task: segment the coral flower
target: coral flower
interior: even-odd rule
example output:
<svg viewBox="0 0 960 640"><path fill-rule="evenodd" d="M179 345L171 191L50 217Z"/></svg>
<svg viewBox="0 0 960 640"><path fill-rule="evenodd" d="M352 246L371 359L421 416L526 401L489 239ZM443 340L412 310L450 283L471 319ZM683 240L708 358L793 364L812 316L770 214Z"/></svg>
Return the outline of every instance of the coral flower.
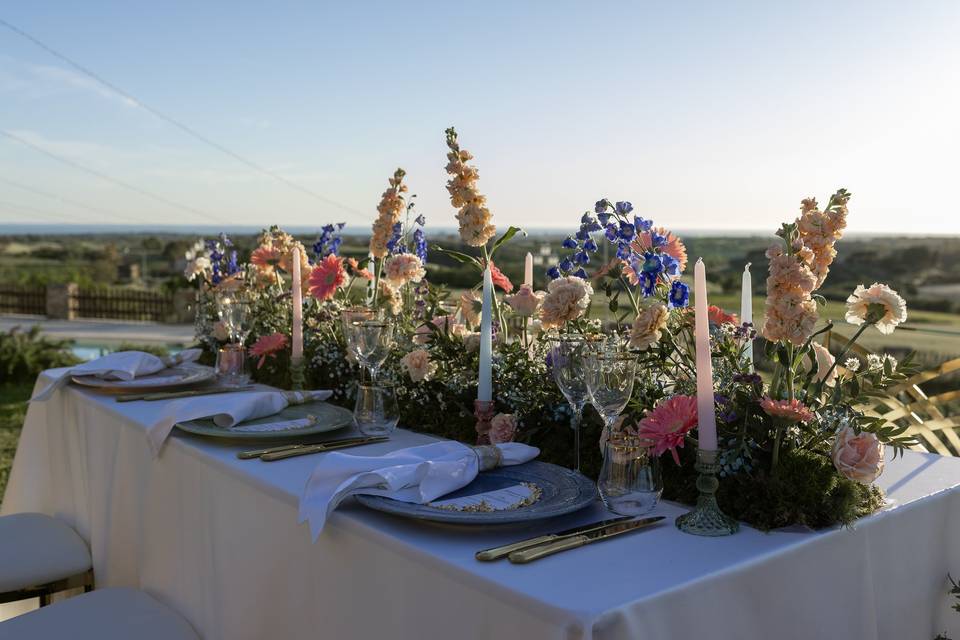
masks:
<svg viewBox="0 0 960 640"><path fill-rule="evenodd" d="M895 327L907 319L906 301L896 292L885 284L875 283L871 287L867 288L860 284L847 300L847 312L845 318L848 322L855 325L870 324L875 324L880 333L889 335L894 331Z"/></svg>
<svg viewBox="0 0 960 640"><path fill-rule="evenodd" d="M685 246L679 237L662 227L658 227L649 231L639 233L634 243L637 253L643 253L653 248L652 233L656 233L660 236L664 238L664 243L659 246L660 250L678 261L678 268L681 273L685 270L688 260Z"/></svg>
<svg viewBox="0 0 960 640"><path fill-rule="evenodd" d="M332 253L318 262L313 269L309 278L309 294L320 301L332 299L337 289L345 283L346 275L343 265L342 259Z"/></svg>
<svg viewBox="0 0 960 640"><path fill-rule="evenodd" d="M495 287L501 288L504 292L510 294L513 290L514 286L506 275L490 260L489 265L491 273L491 278Z"/></svg>
<svg viewBox="0 0 960 640"><path fill-rule="evenodd" d="M698 424L697 405L697 400L695 396L675 395L661 402L644 417L638 424L638 436L650 442L653 455L658 456L669 450L675 462L680 463L676 448L683 447L685 436Z"/></svg>
<svg viewBox="0 0 960 640"><path fill-rule="evenodd" d="M262 245L253 251L250 259L251 263L265 270L271 270L280 263L282 255L280 251L271 245Z"/></svg>
<svg viewBox="0 0 960 640"><path fill-rule="evenodd" d="M358 261L354 258L346 258L346 264L350 272L353 276L362 278L368 280L372 280L374 276L367 268L360 269Z"/></svg>
<svg viewBox="0 0 960 640"><path fill-rule="evenodd" d="M708 310L708 319L711 324L719 325L727 323L735 325L739 325L739 320L735 314L728 314L720 307L713 305L709 305Z"/></svg>
<svg viewBox="0 0 960 640"><path fill-rule="evenodd" d="M249 351L250 355L255 358L259 358L257 369L261 368L268 356L272 357L287 347L288 341L286 335L279 333L275 333L260 337Z"/></svg>
<svg viewBox="0 0 960 640"><path fill-rule="evenodd" d="M813 412L798 400L783 400L777 401L767 396L761 400L760 405L764 412L770 416L775 418L779 418L791 423L801 422L806 423L813 419Z"/></svg>

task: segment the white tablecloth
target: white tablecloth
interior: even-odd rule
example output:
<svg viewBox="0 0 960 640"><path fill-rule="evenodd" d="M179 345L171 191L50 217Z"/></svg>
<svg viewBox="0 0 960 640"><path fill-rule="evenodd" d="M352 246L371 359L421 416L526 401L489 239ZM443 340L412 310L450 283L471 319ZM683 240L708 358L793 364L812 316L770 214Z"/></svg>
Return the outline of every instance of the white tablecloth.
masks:
<svg viewBox="0 0 960 640"><path fill-rule="evenodd" d="M63 518L90 542L98 586L138 586L180 611L207 640L259 638L460 638L570 638L853 639L930 640L939 631L960 634L960 615L948 611L946 572L960 575L960 460L914 453L889 464L879 483L894 501L891 508L859 522L855 528L812 533L760 533L747 527L735 536L713 539L680 534L672 525L622 537L526 565L475 562L474 551L542 532L563 528L603 516L602 506L532 527L482 531L418 524L349 505L335 512L317 544L312 544L307 526L297 524L297 501L316 458L308 456L275 463L236 460L237 447L177 434L168 441L159 459L152 458L143 428L159 407L150 403L125 403L70 387L46 403L30 406L2 512L39 511ZM428 437L400 430L389 443L367 447L366 454L427 442ZM664 503L656 511L672 519L683 509Z"/></svg>

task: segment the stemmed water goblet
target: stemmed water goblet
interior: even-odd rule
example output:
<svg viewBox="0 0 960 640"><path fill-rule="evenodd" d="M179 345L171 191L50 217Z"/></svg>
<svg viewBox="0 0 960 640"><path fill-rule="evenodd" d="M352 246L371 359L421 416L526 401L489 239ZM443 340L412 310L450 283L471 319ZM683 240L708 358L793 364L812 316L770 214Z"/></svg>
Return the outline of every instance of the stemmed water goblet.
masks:
<svg viewBox="0 0 960 640"><path fill-rule="evenodd" d="M637 356L629 352L604 350L588 354L584 374L590 402L600 415L604 422L604 433L607 438L612 436L615 423L632 396L636 372Z"/></svg>
<svg viewBox="0 0 960 640"><path fill-rule="evenodd" d="M573 414L570 425L574 431L575 467L576 471L580 472L580 427L583 409L589 397L585 376L587 357L597 343L585 335L567 334L551 338L549 354L551 368L555 382L569 404Z"/></svg>
<svg viewBox="0 0 960 640"><path fill-rule="evenodd" d="M229 341L218 349L215 366L218 377L226 387L237 387L248 384L250 377L244 344L250 329L248 324L249 304L246 298L235 292L223 292L216 296L217 314Z"/></svg>
<svg viewBox="0 0 960 640"><path fill-rule="evenodd" d="M393 325L386 321L375 319L362 319L358 320L345 321L344 329L348 347L361 365L365 367L369 373L372 385L376 386L379 370L389 355L393 344Z"/></svg>

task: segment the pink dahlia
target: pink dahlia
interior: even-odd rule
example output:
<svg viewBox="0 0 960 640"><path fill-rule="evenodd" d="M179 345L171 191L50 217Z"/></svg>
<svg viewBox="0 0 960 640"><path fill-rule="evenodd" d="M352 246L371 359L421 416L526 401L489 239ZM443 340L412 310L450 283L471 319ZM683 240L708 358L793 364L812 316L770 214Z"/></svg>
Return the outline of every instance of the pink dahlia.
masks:
<svg viewBox="0 0 960 640"><path fill-rule="evenodd" d="M764 412L770 416L775 418L779 418L791 423L801 422L806 423L813 419L813 412L798 400L782 400L778 401L767 396L761 400L760 405Z"/></svg>
<svg viewBox="0 0 960 640"><path fill-rule="evenodd" d="M320 301L332 299L337 289L346 282L346 274L341 257L332 254L317 262L312 271L309 278L309 294Z"/></svg>
<svg viewBox="0 0 960 640"><path fill-rule="evenodd" d="M273 357L279 352L285 350L288 344L288 340L286 335L279 333L275 333L260 337L249 351L250 355L255 358L259 358L257 369L261 368L268 356Z"/></svg>
<svg viewBox="0 0 960 640"><path fill-rule="evenodd" d="M695 396L676 395L662 401L643 418L638 424L638 436L650 442L653 456L661 456L665 451L670 451L676 464L680 463L676 448L684 446L685 436L698 424L697 407L697 400Z"/></svg>

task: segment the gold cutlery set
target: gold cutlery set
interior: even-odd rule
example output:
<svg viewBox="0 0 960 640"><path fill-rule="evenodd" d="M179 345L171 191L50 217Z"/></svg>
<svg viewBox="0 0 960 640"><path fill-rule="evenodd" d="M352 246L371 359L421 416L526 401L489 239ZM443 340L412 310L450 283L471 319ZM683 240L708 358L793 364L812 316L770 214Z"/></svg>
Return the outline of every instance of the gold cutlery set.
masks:
<svg viewBox="0 0 960 640"><path fill-rule="evenodd" d="M662 515L632 520L630 516L625 516L592 523L552 534L548 534L477 552L475 558L480 561L493 561L506 557L513 564L525 564L547 556L612 538L624 534L644 529L665 519Z"/></svg>
<svg viewBox="0 0 960 640"><path fill-rule="evenodd" d="M388 437L380 436L371 437L361 436L323 442L280 445L268 448L238 452L237 457L244 460L257 458L267 462L281 460L299 456L325 452L387 441Z"/></svg>
<svg viewBox="0 0 960 640"><path fill-rule="evenodd" d="M180 391L158 392L125 395L120 395L116 397L116 402L149 401L157 401L200 396L221 394L254 390L254 385L240 387L199 389Z"/></svg>

